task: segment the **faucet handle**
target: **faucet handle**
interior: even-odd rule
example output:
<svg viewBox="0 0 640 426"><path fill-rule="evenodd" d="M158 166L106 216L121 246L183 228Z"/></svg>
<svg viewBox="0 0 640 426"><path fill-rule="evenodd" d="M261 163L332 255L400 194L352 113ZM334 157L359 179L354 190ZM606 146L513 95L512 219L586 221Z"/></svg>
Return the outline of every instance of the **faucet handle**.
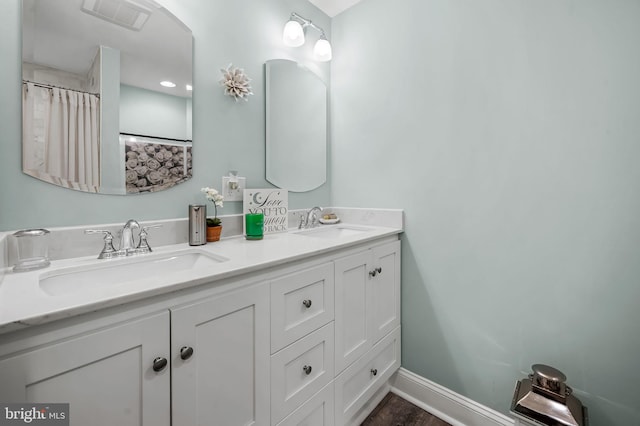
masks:
<svg viewBox="0 0 640 426"><path fill-rule="evenodd" d="M88 235L93 234L104 234L104 246L98 257L98 259L110 258L116 251L113 245L113 236L110 231L106 230L92 230L88 229L83 232Z"/></svg>
<svg viewBox="0 0 640 426"><path fill-rule="evenodd" d="M319 222L319 218L317 210L312 213L311 223L310 225L312 228L317 226Z"/></svg>
<svg viewBox="0 0 640 426"><path fill-rule="evenodd" d="M298 229L302 229L302 228L306 227L306 212L302 212L301 214L300 212L300 216L298 224Z"/></svg>
<svg viewBox="0 0 640 426"><path fill-rule="evenodd" d="M151 225L143 226L139 234L139 243L137 247L137 249L141 249L141 251L146 252L152 252L152 250L147 241L148 234L147 230L150 229L162 227L162 224L154 224L156 225Z"/></svg>

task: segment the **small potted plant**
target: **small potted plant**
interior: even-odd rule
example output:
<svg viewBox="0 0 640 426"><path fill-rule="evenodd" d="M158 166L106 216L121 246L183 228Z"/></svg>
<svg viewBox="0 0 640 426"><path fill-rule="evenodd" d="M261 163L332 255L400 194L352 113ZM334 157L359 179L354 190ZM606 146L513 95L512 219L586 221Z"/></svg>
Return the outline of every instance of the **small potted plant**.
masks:
<svg viewBox="0 0 640 426"><path fill-rule="evenodd" d="M223 207L223 202L224 198L217 190L213 188L206 187L201 189L201 192L203 192L208 200L212 202L214 206L214 218L206 218L207 226L207 241L210 242L218 241L222 230L221 221L217 216L217 207Z"/></svg>

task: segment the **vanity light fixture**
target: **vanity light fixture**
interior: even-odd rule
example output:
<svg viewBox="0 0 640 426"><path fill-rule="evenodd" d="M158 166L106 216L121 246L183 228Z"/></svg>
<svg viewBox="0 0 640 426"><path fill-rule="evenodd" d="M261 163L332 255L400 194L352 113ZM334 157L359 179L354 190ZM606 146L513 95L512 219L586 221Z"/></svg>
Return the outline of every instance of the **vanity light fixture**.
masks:
<svg viewBox="0 0 640 426"><path fill-rule="evenodd" d="M298 47L303 45L305 41L305 37L303 28L301 24L297 21L293 19L294 14L292 14L292 17L286 24L283 33L283 41L286 46L294 47Z"/></svg>
<svg viewBox="0 0 640 426"><path fill-rule="evenodd" d="M170 81L161 81L160 84L165 87L171 88L176 87L176 84Z"/></svg>
<svg viewBox="0 0 640 426"><path fill-rule="evenodd" d="M323 33L319 39L314 46L314 57L318 60L323 62L330 61L332 57L332 51L331 46L329 42Z"/></svg>
<svg viewBox="0 0 640 426"><path fill-rule="evenodd" d="M306 28L310 27L321 33L320 37L317 41L314 47L314 56L316 60L324 62L332 60L332 49L330 44L326 37L323 29L315 24L311 21L301 16L294 12L291 15L289 20L284 27L283 36L283 42L286 46L295 47L302 46L305 42L305 32Z"/></svg>

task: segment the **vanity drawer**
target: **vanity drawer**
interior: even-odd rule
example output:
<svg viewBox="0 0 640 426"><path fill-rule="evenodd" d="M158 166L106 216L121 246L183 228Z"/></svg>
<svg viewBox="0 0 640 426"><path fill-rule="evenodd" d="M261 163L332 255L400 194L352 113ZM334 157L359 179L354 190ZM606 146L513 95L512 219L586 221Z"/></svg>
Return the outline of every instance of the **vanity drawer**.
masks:
<svg viewBox="0 0 640 426"><path fill-rule="evenodd" d="M334 324L332 322L271 356L271 423L275 424L281 420L329 383L331 382L334 376Z"/></svg>
<svg viewBox="0 0 640 426"><path fill-rule="evenodd" d="M334 385L332 381L319 392L279 423L276 426L334 426Z"/></svg>
<svg viewBox="0 0 640 426"><path fill-rule="evenodd" d="M278 278L271 283L271 354L326 324L334 319L334 272L333 263L327 263Z"/></svg>
<svg viewBox="0 0 640 426"><path fill-rule="evenodd" d="M348 424L361 407L370 399L379 388L379 385L388 380L391 376L400 366L400 349L401 339L400 326L391 332L379 342L366 354L342 372L335 380L336 411L335 418L336 424L342 425Z"/></svg>

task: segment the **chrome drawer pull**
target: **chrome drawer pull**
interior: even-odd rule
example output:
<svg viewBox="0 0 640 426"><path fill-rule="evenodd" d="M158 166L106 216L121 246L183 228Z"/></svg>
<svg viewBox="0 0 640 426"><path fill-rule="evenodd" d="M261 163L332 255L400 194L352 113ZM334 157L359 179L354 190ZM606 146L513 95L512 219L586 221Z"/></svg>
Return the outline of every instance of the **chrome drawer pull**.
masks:
<svg viewBox="0 0 640 426"><path fill-rule="evenodd" d="M372 369L370 370L372 375L375 376L377 376L378 371L376 370L378 369Z"/></svg>
<svg viewBox="0 0 640 426"><path fill-rule="evenodd" d="M302 302L302 303L306 308L310 308L312 305L312 301L308 299L307 299Z"/></svg>
<svg viewBox="0 0 640 426"><path fill-rule="evenodd" d="M303 367L303 371L304 371L306 375L309 375L312 371L312 367L310 365L306 365L304 366Z"/></svg>

